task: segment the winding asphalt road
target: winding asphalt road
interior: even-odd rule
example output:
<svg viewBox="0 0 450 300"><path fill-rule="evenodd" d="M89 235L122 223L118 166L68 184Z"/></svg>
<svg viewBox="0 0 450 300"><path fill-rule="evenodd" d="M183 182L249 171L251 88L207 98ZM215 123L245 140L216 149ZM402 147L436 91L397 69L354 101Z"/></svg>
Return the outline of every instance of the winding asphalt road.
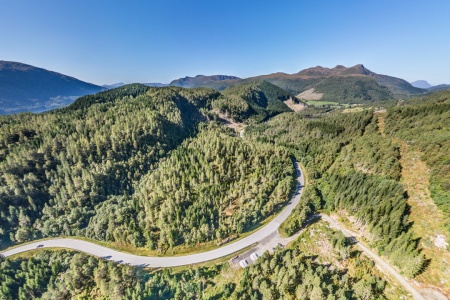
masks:
<svg viewBox="0 0 450 300"><path fill-rule="evenodd" d="M297 181L295 193L291 200L283 210L269 223L252 234L242 239L222 247L206 252L195 254L182 256L158 257L140 256L121 252L89 242L72 238L62 238L38 241L10 249L0 253L6 257L20 253L36 249L39 245L43 245L43 248L50 247L56 247L72 249L87 253L94 256L106 258L118 262L135 266L156 267L173 267L199 263L212 260L229 255L257 243L273 233L278 231L278 227L285 221L299 202L303 191L304 177L297 162L293 161L297 174Z"/></svg>

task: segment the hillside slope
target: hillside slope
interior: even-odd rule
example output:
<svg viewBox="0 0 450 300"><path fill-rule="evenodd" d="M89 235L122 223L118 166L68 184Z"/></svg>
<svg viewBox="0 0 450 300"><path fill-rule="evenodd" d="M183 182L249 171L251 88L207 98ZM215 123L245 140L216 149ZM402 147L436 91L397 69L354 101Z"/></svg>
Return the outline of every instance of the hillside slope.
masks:
<svg viewBox="0 0 450 300"><path fill-rule="evenodd" d="M198 75L194 77L189 77L189 76L182 78L176 79L170 82L169 85L172 86L177 86L190 88L201 87L210 87L210 85L214 85L216 82L227 81L239 80L240 78L235 76L221 75L214 75L208 76L202 75Z"/></svg>
<svg viewBox="0 0 450 300"><path fill-rule="evenodd" d="M104 90L102 87L92 84L55 72L16 62L0 61L0 114L7 114L27 111L34 112L38 112L63 106L71 103L78 97L88 94L92 94Z"/></svg>
<svg viewBox="0 0 450 300"><path fill-rule="evenodd" d="M262 121L271 116L284 112L290 112L291 110L283 101L294 98L290 93L282 89L277 86L265 81L255 81L232 86L222 91L223 96L213 102L212 103L212 108L230 117L235 121L241 122L252 123Z"/></svg>

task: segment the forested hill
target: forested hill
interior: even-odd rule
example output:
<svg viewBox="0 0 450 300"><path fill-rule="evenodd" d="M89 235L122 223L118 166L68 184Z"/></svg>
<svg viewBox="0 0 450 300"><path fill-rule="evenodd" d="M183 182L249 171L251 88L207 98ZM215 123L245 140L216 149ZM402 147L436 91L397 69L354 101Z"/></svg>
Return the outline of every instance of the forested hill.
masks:
<svg viewBox="0 0 450 300"><path fill-rule="evenodd" d="M76 233L88 223L89 219L95 212L95 206L113 195L129 194L133 192L133 184L149 171L158 160L180 144L186 138L195 132L197 124L203 117L199 109L218 97L218 93L212 90L189 90L178 88L150 88L140 85L131 85L94 95L82 97L69 107L37 115L23 114L1 117L0 146L0 183L1 233L3 241L11 239L20 242L42 235L51 235Z"/></svg>
<svg viewBox="0 0 450 300"><path fill-rule="evenodd" d="M233 132L213 124L199 126L208 121L212 103L224 96L212 89L187 89L176 87L152 88L143 85L133 84L97 94L82 97L70 106L40 114L23 114L0 117L0 247L10 242L21 242L40 237L66 235L83 235L102 240L115 241L162 250L181 244L190 244L230 238L250 228L276 211L287 199L293 183L293 166L286 150L245 143Z"/></svg>
<svg viewBox="0 0 450 300"><path fill-rule="evenodd" d="M289 99L293 99L297 101L293 95L277 86L265 81L260 80L241 84L227 88L222 93L222 97L212 102L212 108L215 110L225 114L234 120L240 122L244 121L250 123L260 122L271 116L284 112L288 112L292 110L283 102Z"/></svg>
<svg viewBox="0 0 450 300"><path fill-rule="evenodd" d="M179 86L188 88L203 87L210 85L219 84L223 81L227 82L237 80L241 79L240 78L235 76L221 75L212 75L210 76L198 75L194 77L189 77L189 76L182 78L176 79L170 82L169 85L174 86Z"/></svg>

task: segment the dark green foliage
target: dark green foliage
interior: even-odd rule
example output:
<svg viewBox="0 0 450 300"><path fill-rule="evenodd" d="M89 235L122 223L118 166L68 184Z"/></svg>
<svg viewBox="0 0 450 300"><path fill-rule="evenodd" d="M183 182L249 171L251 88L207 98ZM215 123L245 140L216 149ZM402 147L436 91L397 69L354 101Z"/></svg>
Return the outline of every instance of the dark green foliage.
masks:
<svg viewBox="0 0 450 300"><path fill-rule="evenodd" d="M67 112L75 110L86 109L95 104L106 103L111 103L117 100L119 100L125 97L130 97L134 98L145 93L151 88L141 84L129 84L115 89L92 95L85 96L78 99L73 103L67 107L52 112L57 113L61 111Z"/></svg>
<svg viewBox="0 0 450 300"><path fill-rule="evenodd" d="M217 110L228 115L236 121L259 122L273 115L290 111L290 109L282 102L292 97L291 94L280 88L272 84L265 81L257 81L230 87L223 91L223 97L213 102L212 107Z"/></svg>
<svg viewBox="0 0 450 300"><path fill-rule="evenodd" d="M173 273L167 270L151 274L136 268L122 265L89 256L85 254L68 251L43 251L28 259L7 260L0 263L0 298L7 300L40 298L45 299L150 299L193 299L209 285L204 283L219 274L221 266L208 268L197 268L179 273ZM226 291L232 292L233 286L228 284Z"/></svg>
<svg viewBox="0 0 450 300"><path fill-rule="evenodd" d="M301 201L297 206L292 212L288 219L280 225L279 230L283 235L287 236L291 236L297 232L306 225L307 220L312 217L312 213L322 208L322 200L319 194L317 189L312 185L308 185L305 189L302 195Z"/></svg>
<svg viewBox="0 0 450 300"><path fill-rule="evenodd" d="M167 159L160 162L156 169L143 177L133 198L121 197L111 198L98 207L86 230L86 235L91 238L110 241L120 241L163 251L171 247L182 244L193 245L197 243L216 240L220 243L230 237L248 230L277 210L288 198L293 185L293 165L286 150L260 145L249 144L234 136L234 133L211 124L201 130L198 136L184 142L182 146L173 151Z"/></svg>
<svg viewBox="0 0 450 300"><path fill-rule="evenodd" d="M399 161L400 157L400 149L399 145L392 141L392 139L384 137L378 132L377 118L373 118L371 123L367 125L365 133L361 138L355 139L349 144L347 146L343 147L339 158L335 163L334 168L346 169L350 168L361 172L383 176L400 182L401 174L401 166Z"/></svg>
<svg viewBox="0 0 450 300"><path fill-rule="evenodd" d="M282 75L278 77L277 76L269 77L262 77L267 81L296 95L300 93L313 87L320 82L321 82L322 78L299 78Z"/></svg>
<svg viewBox="0 0 450 300"><path fill-rule="evenodd" d="M378 101L385 101L394 98L394 96L386 87L379 85L373 78L358 76L348 76L344 77L331 77L325 79L315 86L315 92L324 93L324 96L320 99L323 101L333 101L341 103L351 103L349 104L364 103Z"/></svg>
<svg viewBox="0 0 450 300"><path fill-rule="evenodd" d="M334 210L345 209L351 214L370 226L374 241L380 241L380 244L387 244L394 238L400 235L408 224L405 217L406 203L403 188L400 184L394 181L380 178L379 177L355 172L348 172L342 175L334 173L321 179L321 190L328 207Z"/></svg>
<svg viewBox="0 0 450 300"><path fill-rule="evenodd" d="M251 126L246 129L246 137L252 137L259 141L278 144L289 148L295 155L307 168L310 177L317 178L333 164L341 149L346 145L354 138L361 136L372 119L372 114L369 110L364 112L349 114L337 114L327 115L327 119L314 119L310 120L293 113L280 115L273 118L267 123L255 126Z"/></svg>
<svg viewBox="0 0 450 300"><path fill-rule="evenodd" d="M221 95L216 91L207 89L149 88L141 85L130 85L95 95L83 97L69 107L40 115L22 115L1 118L0 145L0 234L2 241L24 242L40 236L81 235L105 241L118 241L136 246L146 246L164 251L169 247L182 244L193 244L215 240L219 242L252 228L279 208L288 198L293 182L293 166L287 152L270 146L245 143L232 132L227 132L212 125L203 129L198 137L188 140L180 147L187 138L196 136L199 122L206 120L201 111L209 111L212 102ZM164 162L160 160L177 147Z"/></svg>

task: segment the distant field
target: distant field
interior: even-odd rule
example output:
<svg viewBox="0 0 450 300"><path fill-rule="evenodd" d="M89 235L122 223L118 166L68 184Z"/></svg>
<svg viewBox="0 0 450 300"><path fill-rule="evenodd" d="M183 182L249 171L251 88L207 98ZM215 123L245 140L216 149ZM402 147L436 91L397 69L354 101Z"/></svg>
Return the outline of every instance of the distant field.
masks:
<svg viewBox="0 0 450 300"><path fill-rule="evenodd" d="M309 105L318 106L323 106L327 105L332 106L339 106L341 105L337 102L324 101L312 100L302 100Z"/></svg>

